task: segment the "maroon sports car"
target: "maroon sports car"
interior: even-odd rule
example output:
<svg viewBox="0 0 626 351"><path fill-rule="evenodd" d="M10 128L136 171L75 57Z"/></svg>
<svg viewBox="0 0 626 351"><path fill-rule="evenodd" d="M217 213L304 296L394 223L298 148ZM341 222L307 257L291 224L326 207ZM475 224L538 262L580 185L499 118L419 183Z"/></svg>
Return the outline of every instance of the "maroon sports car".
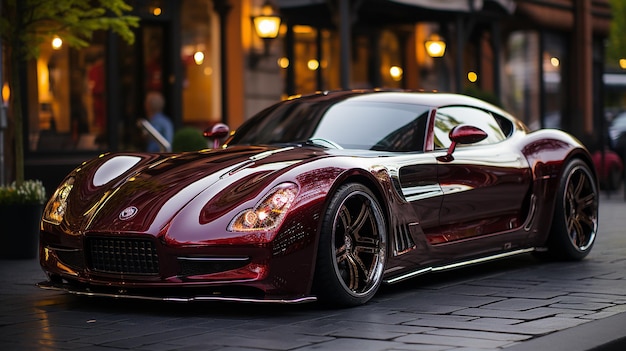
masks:
<svg viewBox="0 0 626 351"><path fill-rule="evenodd" d="M438 93L375 91L323 92L279 102L257 114L232 133L221 148L174 154L107 153L78 167L64 179L46 206L41 224L40 261L50 280L40 283L42 288L61 289L75 294L182 301L203 300L228 300L290 303L317 300L344 306L366 303L382 284L398 282L428 272L441 271L530 252L543 256L577 260L584 258L593 247L598 225L598 187L592 159L585 147L568 134L557 130L529 131L524 124L497 107L467 96Z"/></svg>

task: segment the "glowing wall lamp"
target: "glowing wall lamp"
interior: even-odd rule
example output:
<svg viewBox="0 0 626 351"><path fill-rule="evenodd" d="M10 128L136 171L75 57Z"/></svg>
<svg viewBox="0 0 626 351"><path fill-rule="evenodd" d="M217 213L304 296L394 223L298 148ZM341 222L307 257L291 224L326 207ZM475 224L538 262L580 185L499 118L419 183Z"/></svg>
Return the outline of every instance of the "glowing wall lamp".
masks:
<svg viewBox="0 0 626 351"><path fill-rule="evenodd" d="M270 41L278 37L281 23L281 19L276 10L268 0L262 6L260 15L252 17L255 32L259 38L263 39L264 46L264 50L261 55L251 50L250 57L250 66L254 67L257 65L260 58L269 55L269 49Z"/></svg>
<svg viewBox="0 0 626 351"><path fill-rule="evenodd" d="M434 58L436 57L440 57L444 56L446 47L446 43L439 35L435 34L431 34L428 40L424 44L427 52L429 56Z"/></svg>
<svg viewBox="0 0 626 351"><path fill-rule="evenodd" d="M276 12L273 6L267 1L262 5L261 14L252 18L255 30L258 36L263 39L273 39L277 37L279 32L281 22L281 18Z"/></svg>
<svg viewBox="0 0 626 351"><path fill-rule="evenodd" d="M54 36L51 42L52 48L55 50L60 50L63 44L63 40L58 36Z"/></svg>

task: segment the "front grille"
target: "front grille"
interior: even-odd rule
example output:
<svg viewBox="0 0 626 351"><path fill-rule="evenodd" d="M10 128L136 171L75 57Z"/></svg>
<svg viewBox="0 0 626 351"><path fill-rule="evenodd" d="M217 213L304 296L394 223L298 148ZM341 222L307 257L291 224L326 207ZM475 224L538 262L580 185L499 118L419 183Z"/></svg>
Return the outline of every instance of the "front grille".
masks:
<svg viewBox="0 0 626 351"><path fill-rule="evenodd" d="M152 240L131 238L88 238L87 242L87 246L90 268L96 271L111 273L132 274L158 274L158 258L156 249Z"/></svg>

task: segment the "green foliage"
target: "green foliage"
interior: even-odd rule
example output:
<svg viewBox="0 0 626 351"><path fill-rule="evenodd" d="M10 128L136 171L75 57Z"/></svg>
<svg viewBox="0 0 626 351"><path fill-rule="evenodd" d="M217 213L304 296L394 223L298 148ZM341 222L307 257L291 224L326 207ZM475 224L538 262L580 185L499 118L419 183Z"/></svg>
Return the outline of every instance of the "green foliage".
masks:
<svg viewBox="0 0 626 351"><path fill-rule="evenodd" d="M610 0L612 18L611 22L610 33L606 53L606 61L609 66L617 66L620 59L626 58L626 1L622 0Z"/></svg>
<svg viewBox="0 0 626 351"><path fill-rule="evenodd" d="M19 186L14 182L8 186L4 187L0 187L0 205L30 204L43 204L46 200L45 188L40 180L26 180Z"/></svg>
<svg viewBox="0 0 626 351"><path fill-rule="evenodd" d="M22 0L4 0L2 4L2 16L0 20L0 32L3 38L12 48L20 50L20 56L24 59L36 58L39 53L39 47L42 42L49 39L54 35L58 35L70 46L79 48L88 46L94 31L111 29L129 43L134 42L134 35L130 27L137 27L140 18L124 14L133 8L122 0Z"/></svg>
<svg viewBox="0 0 626 351"><path fill-rule="evenodd" d="M133 9L123 0L0 0L0 36L3 40L4 47L8 48L9 78L9 85L11 93L11 101L15 150L15 178L19 187L24 180L24 152L22 104L20 90L19 66L22 61L27 61L38 57L40 44L56 34L70 46L79 48L88 46L94 32L100 30L111 30L130 43L134 43L134 36L131 27L138 27L139 17L125 15Z"/></svg>
<svg viewBox="0 0 626 351"><path fill-rule="evenodd" d="M176 152L195 151L208 148L207 141L204 137L202 131L197 128L191 127L183 127L177 131L174 135L172 143L172 150Z"/></svg>

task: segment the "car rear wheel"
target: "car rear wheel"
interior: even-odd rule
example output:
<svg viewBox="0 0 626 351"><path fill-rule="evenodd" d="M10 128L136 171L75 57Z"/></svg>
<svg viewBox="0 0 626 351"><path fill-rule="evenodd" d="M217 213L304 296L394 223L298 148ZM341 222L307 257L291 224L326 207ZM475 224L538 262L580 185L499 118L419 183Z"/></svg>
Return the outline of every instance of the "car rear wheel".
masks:
<svg viewBox="0 0 626 351"><path fill-rule="evenodd" d="M580 160L572 160L566 167L560 182L551 232L548 245L550 256L561 259L576 260L583 259L590 251L594 243L598 227L598 192L595 179L587 164Z"/></svg>
<svg viewBox="0 0 626 351"><path fill-rule="evenodd" d="M314 282L314 290L320 301L333 305L346 306L353 306L365 303L375 294L381 284L386 258L386 227L383 213L379 203L376 198L369 189L359 183L352 183L341 186L333 196L326 211L322 222Z"/></svg>

